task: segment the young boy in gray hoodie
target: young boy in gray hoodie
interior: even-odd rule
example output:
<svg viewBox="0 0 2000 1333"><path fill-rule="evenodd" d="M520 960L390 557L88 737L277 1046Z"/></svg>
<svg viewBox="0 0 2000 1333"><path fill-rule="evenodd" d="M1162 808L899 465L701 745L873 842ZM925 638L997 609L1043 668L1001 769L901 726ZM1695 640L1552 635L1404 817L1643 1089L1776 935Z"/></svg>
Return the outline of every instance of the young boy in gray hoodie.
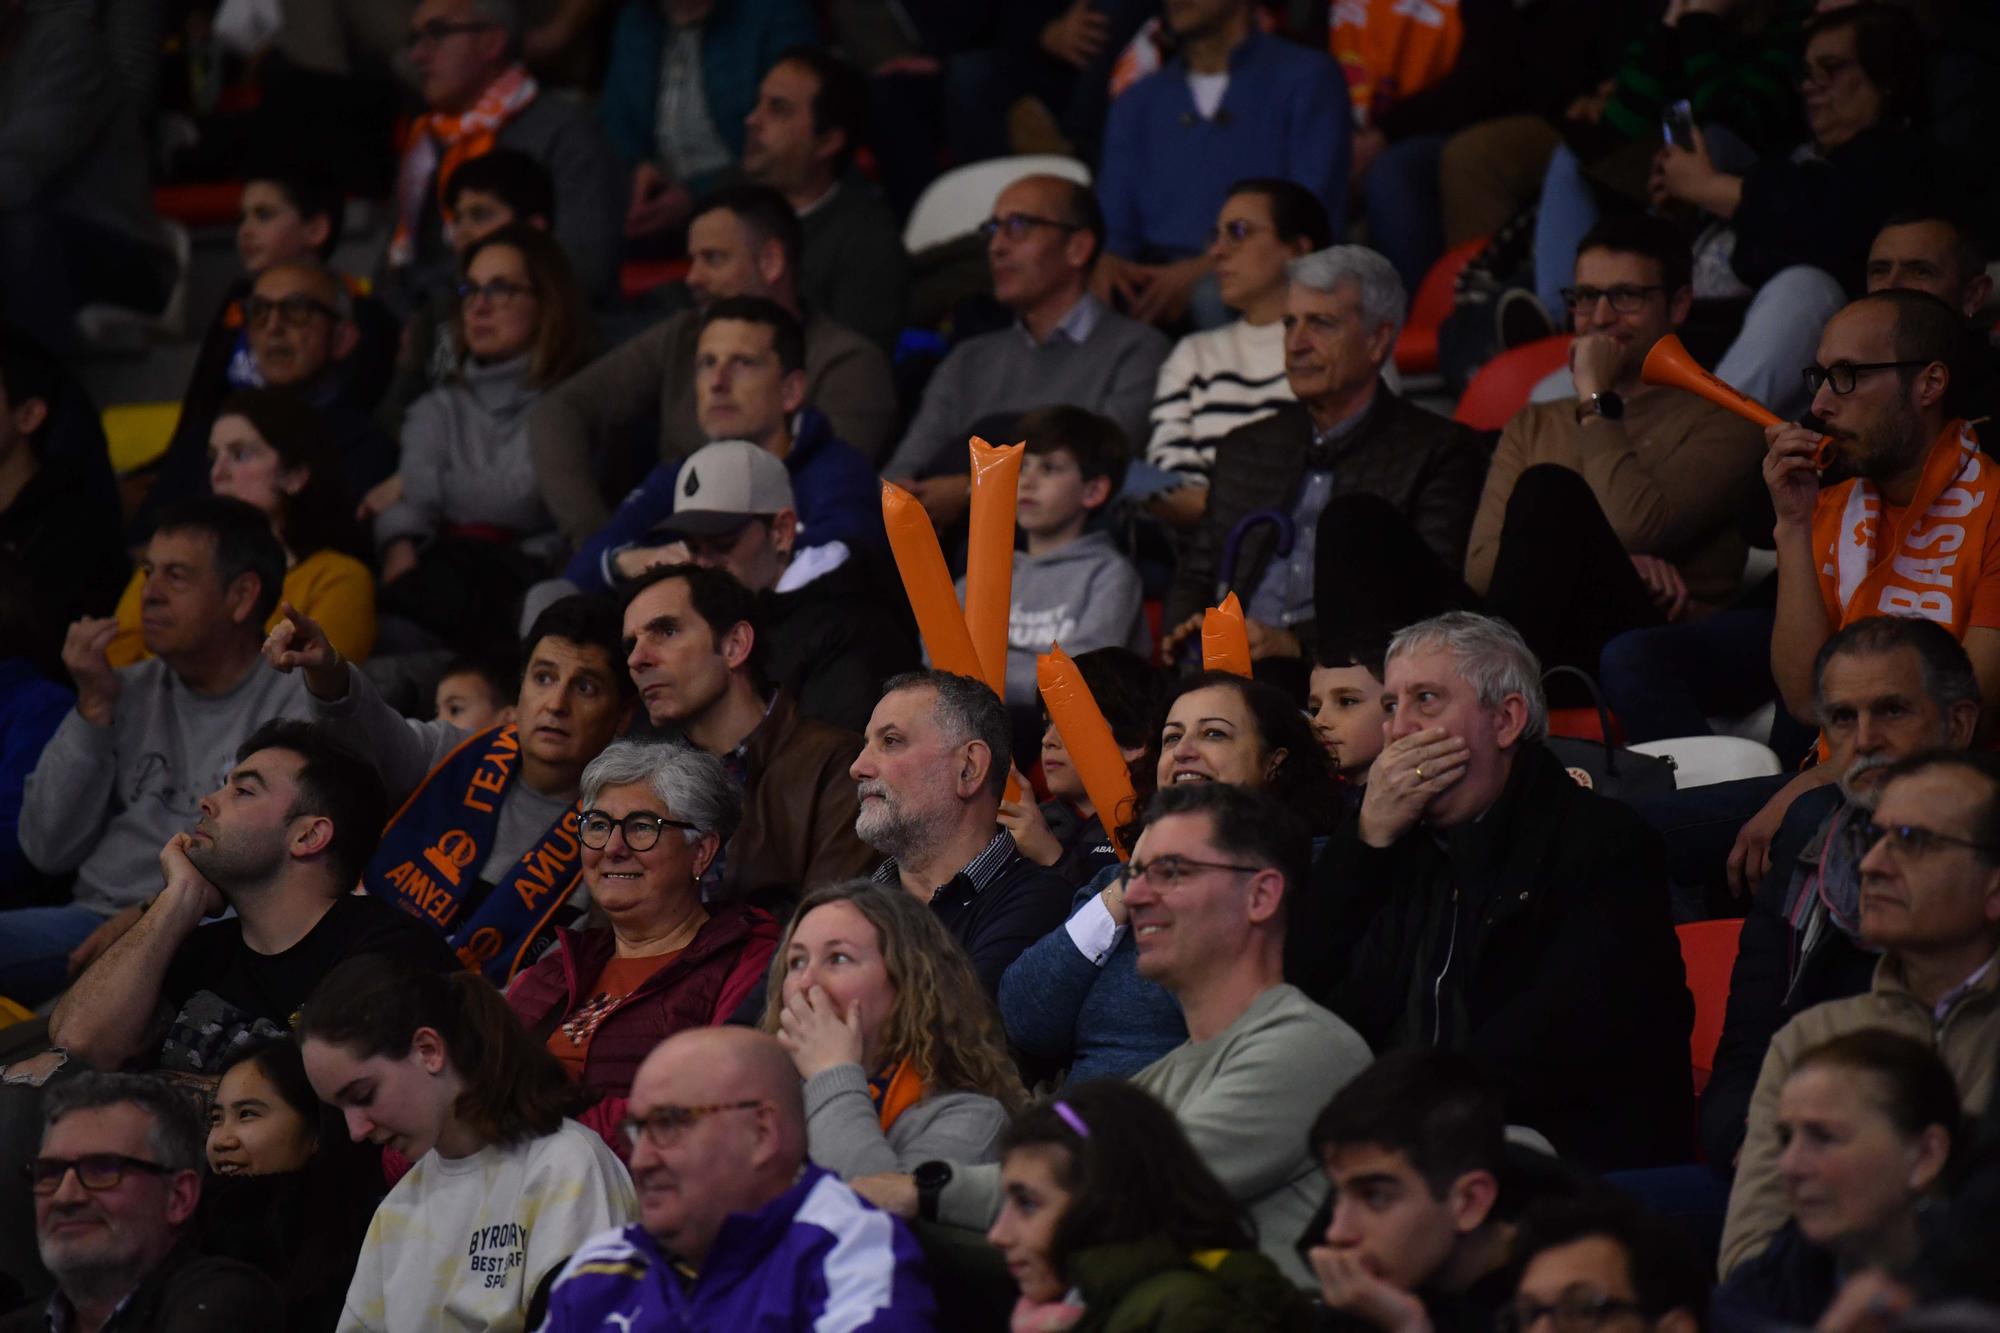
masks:
<svg viewBox="0 0 2000 1333"><path fill-rule="evenodd" d="M1108 532L1085 532L1090 517L1117 495L1132 453L1120 428L1108 418L1072 406L1054 406L1027 413L1019 424L1026 443L1018 490L1017 525L1027 548L1014 554L1005 701L1011 706L1032 708L1036 705L1035 659L1057 641L1072 656L1103 647L1126 647L1144 656L1150 654L1151 638L1143 617L1141 580L1132 563L1117 550Z"/></svg>

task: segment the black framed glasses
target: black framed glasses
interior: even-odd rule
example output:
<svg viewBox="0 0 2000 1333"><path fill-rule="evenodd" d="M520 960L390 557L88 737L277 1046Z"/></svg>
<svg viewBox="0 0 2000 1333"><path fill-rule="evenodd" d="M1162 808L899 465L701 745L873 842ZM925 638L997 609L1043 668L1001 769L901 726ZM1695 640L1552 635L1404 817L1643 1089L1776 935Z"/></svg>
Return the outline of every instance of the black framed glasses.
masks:
<svg viewBox="0 0 2000 1333"><path fill-rule="evenodd" d="M254 327L262 324L274 315L286 326L294 328L304 327L317 316L336 321L341 315L333 306L314 297L301 293L295 293L276 299L253 295L244 301L243 309L246 322Z"/></svg>
<svg viewBox="0 0 2000 1333"><path fill-rule="evenodd" d="M657 1150L666 1150L688 1129L703 1118L722 1112L762 1107L768 1103L760 1099L694 1106L662 1106L644 1115L627 1116L620 1125L629 1144L635 1149L643 1139Z"/></svg>
<svg viewBox="0 0 2000 1333"><path fill-rule="evenodd" d="M483 297L495 305L509 304L532 292L532 287L506 279L496 278L483 283L461 282L456 290L462 304L470 305L476 298Z"/></svg>
<svg viewBox="0 0 2000 1333"><path fill-rule="evenodd" d="M977 226L977 234L984 241L990 242L996 234L1004 232L1010 240L1022 240L1036 227L1048 227L1058 229L1066 233L1080 230L1079 225L1026 213L1016 212L1000 217L991 217Z"/></svg>
<svg viewBox="0 0 2000 1333"><path fill-rule="evenodd" d="M1636 1302L1614 1298L1585 1287L1572 1287L1562 1292L1554 1303L1545 1304L1523 1298L1517 1299L1500 1311L1496 1321L1499 1333L1531 1333L1544 1318L1550 1320L1555 1333L1593 1333L1611 1319L1623 1315L1644 1315L1644 1308Z"/></svg>
<svg viewBox="0 0 2000 1333"><path fill-rule="evenodd" d="M406 49L413 52L421 48L433 47L451 36L487 31L496 26L490 22L452 22L441 20L433 20L410 30L406 38Z"/></svg>
<svg viewBox="0 0 2000 1333"><path fill-rule="evenodd" d="M1844 396L1854 391L1858 379L1861 375L1886 370L1922 367L1931 363L1923 360L1900 360L1871 363L1836 362L1833 366L1822 367L1816 364L1805 368L1801 371L1809 395L1816 395L1822 385L1830 386L1835 394Z"/></svg>
<svg viewBox="0 0 2000 1333"><path fill-rule="evenodd" d="M1250 874L1259 873L1264 867L1199 860L1175 854L1168 854L1146 862L1132 861L1125 866L1124 882L1128 886L1146 878L1161 890L1170 891L1203 870L1216 870Z"/></svg>
<svg viewBox="0 0 2000 1333"><path fill-rule="evenodd" d="M68 1173L74 1169L81 1185L88 1191L95 1192L113 1188L130 1172L158 1175L172 1175L176 1169L151 1161L115 1153L101 1153L72 1158L38 1157L26 1164L24 1172L34 1194L46 1196L55 1193Z"/></svg>
<svg viewBox="0 0 2000 1333"><path fill-rule="evenodd" d="M1269 229L1264 225L1244 219L1233 219L1209 230L1207 241L1208 246L1213 247L1225 238L1233 245L1239 245L1257 233Z"/></svg>
<svg viewBox="0 0 2000 1333"><path fill-rule="evenodd" d="M1576 286L1562 288L1560 294L1565 305L1574 312L1594 309L1600 300L1608 299L1614 312L1627 315L1637 313L1643 309L1649 296L1665 290L1663 284L1620 284L1607 288Z"/></svg>
<svg viewBox="0 0 2000 1333"><path fill-rule="evenodd" d="M607 846L614 828L622 830L626 847L636 852L648 850L657 844L666 827L699 832L696 824L637 811L618 819L602 811L591 810L581 814L578 827L579 836L584 845L592 849L601 849Z"/></svg>
<svg viewBox="0 0 2000 1333"><path fill-rule="evenodd" d="M2000 860L2000 849L1969 839L1909 824L1880 825L1870 822L1859 826L1856 832L1857 844L1869 850L1885 841L1892 856L1903 863L1919 860L1947 847L1957 847L1975 851L1988 860Z"/></svg>

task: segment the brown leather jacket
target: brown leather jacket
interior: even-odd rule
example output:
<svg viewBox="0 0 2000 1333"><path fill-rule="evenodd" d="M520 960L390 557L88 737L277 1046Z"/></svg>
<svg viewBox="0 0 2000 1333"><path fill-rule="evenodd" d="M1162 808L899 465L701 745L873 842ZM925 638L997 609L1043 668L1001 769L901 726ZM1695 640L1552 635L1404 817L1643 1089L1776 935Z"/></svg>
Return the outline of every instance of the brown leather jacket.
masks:
<svg viewBox="0 0 2000 1333"><path fill-rule="evenodd" d="M790 695L780 690L763 721L746 742L743 820L728 849L722 878L724 900L751 901L785 919L791 904L809 887L868 874L880 857L853 832L859 806L849 769L863 747L861 737L800 715Z"/></svg>

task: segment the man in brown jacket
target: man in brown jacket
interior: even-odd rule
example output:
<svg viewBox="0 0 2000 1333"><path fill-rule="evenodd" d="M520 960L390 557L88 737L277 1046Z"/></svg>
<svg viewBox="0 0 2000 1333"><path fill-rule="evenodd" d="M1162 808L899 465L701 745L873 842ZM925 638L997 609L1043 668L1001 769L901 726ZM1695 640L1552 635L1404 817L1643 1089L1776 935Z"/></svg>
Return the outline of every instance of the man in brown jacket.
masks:
<svg viewBox="0 0 2000 1333"><path fill-rule="evenodd" d="M1874 838L1860 865L1859 931L1864 943L1885 951L1868 993L1815 1006L1797 1015L1773 1037L1753 1094L1721 1244L1722 1273L1759 1254L1789 1216L1781 1179L1777 1112L1781 1090L1801 1055L1828 1040L1862 1028L1886 1028L1933 1047L1951 1071L1968 1111L1976 1116L1990 1100L2000 1032L2000 826L2000 760L1990 753L1936 750L1914 756L1889 770L1867 835Z"/></svg>
<svg viewBox="0 0 2000 1333"><path fill-rule="evenodd" d="M853 830L859 802L847 770L863 749L860 737L799 715L789 694L769 689L763 670L753 594L724 569L677 563L653 570L637 583L623 611L628 667L651 723L718 757L744 789L743 819L738 830L703 880L705 896L730 901L747 899L782 916L806 888L863 874L879 859Z"/></svg>
<svg viewBox="0 0 2000 1333"><path fill-rule="evenodd" d="M1512 620L1545 661L1567 662L1594 671L1603 642L1625 630L1699 615L1727 602L1738 586L1747 552L1735 519L1757 483L1763 444L1757 427L1687 392L1640 383L1640 369L1656 341L1684 322L1692 303L1690 250L1674 229L1658 219L1638 216L1604 220L1580 244L1569 301L1576 337L1569 351L1576 396L1527 406L1508 423L1499 441L1472 526L1464 579L1494 612ZM1621 549L1628 560L1601 557Z"/></svg>

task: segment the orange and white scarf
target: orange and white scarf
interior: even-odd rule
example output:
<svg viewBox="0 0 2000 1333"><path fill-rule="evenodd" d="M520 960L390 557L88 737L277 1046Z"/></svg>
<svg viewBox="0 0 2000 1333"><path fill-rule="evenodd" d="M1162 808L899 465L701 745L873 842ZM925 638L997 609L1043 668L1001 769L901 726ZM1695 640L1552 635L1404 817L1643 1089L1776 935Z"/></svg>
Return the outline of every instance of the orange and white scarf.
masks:
<svg viewBox="0 0 2000 1333"><path fill-rule="evenodd" d="M1822 597L1829 606L1838 607L1841 626L1872 615L1914 616L1937 621L1961 640L1967 630L1974 586L1988 542L2000 538L1992 523L2000 499L2000 468L1980 452L1971 424L1958 419L1948 424L1929 450L1915 495L1892 533L1883 541L1883 506L1879 490L1865 478L1856 478L1823 492L1817 501L1813 525Z"/></svg>
<svg viewBox="0 0 2000 1333"><path fill-rule="evenodd" d="M540 86L523 65L516 62L489 84L473 107L457 116L435 111L418 118L410 128L399 170L397 197L398 223L389 250L390 267L403 267L413 262L427 190L434 190L442 206L443 189L457 165L493 150L499 129L536 99Z"/></svg>

